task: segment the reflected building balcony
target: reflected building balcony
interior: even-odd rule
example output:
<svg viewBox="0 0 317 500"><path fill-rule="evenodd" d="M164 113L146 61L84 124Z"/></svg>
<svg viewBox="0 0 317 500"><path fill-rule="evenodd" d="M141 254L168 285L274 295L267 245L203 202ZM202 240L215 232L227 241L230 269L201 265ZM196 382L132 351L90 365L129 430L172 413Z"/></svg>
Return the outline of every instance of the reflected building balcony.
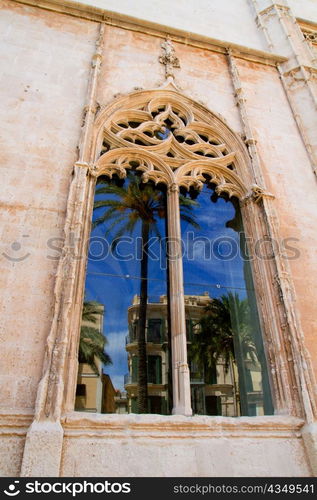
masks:
<svg viewBox="0 0 317 500"><path fill-rule="evenodd" d="M147 344L152 344L161 345L167 342L167 337L163 327L162 323L156 325L150 325L146 327L146 340ZM137 345L137 335L136 328L132 328L131 330L125 338L126 349L128 350L130 345ZM148 321L151 322L151 320Z"/></svg>
<svg viewBox="0 0 317 500"><path fill-rule="evenodd" d="M137 382L135 380L133 383L132 379L132 375L128 373L124 375L124 386L135 384L136 386Z"/></svg>
<svg viewBox="0 0 317 500"><path fill-rule="evenodd" d="M200 377L192 376L194 377L190 377L190 384L195 385L197 384L201 385L206 383L205 382L204 377Z"/></svg>

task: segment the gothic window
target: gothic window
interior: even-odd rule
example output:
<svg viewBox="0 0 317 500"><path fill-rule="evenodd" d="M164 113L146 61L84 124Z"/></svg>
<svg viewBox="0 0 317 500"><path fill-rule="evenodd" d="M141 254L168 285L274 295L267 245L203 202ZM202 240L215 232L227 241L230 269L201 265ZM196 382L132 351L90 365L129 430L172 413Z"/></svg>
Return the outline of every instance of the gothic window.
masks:
<svg viewBox="0 0 317 500"><path fill-rule="evenodd" d="M265 350L263 342L250 261L243 226L241 208L250 198L248 174L243 157L243 145L219 118L207 114L199 105L193 106L173 91L157 91L153 93L142 93L97 119L98 132L96 137L95 162L90 174L96 179L85 289L85 304L93 304L103 311L103 338L99 337L96 316L89 317L90 335L88 341L95 367L93 383L86 388L104 400L98 406L114 412L221 415L227 416L272 414L273 410ZM81 400L80 411L85 410Z"/></svg>

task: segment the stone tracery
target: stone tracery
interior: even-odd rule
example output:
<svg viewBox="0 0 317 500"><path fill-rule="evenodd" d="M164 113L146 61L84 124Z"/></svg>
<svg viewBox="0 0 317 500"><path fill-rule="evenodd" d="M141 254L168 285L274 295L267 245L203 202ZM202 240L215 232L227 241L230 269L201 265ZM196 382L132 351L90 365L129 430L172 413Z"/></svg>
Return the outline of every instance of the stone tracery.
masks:
<svg viewBox="0 0 317 500"><path fill-rule="evenodd" d="M143 180L167 184L175 183L187 189L191 187L199 190L207 179L215 185L218 193L225 192L230 196L236 196L241 199L246 196L246 188L237 174L235 164L236 153L228 148L216 128L187 105L182 98L175 93L162 93L158 91L153 91L142 100L136 103L116 111L104 122L99 157L90 172L96 176L103 174L111 177L116 173L120 178L124 178L128 169L135 168L143 173Z"/></svg>

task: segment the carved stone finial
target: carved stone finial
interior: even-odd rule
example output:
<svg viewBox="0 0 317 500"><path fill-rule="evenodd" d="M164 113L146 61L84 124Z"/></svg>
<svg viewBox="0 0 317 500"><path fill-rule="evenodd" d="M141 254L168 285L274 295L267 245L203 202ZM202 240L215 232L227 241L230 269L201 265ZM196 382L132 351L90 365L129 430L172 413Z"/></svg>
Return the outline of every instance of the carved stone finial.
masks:
<svg viewBox="0 0 317 500"><path fill-rule="evenodd" d="M171 40L168 36L167 39L161 44L162 52L159 58L159 62L165 66L165 76L167 80L170 77L175 78L173 68L180 68L180 64L179 60L175 54L175 50Z"/></svg>

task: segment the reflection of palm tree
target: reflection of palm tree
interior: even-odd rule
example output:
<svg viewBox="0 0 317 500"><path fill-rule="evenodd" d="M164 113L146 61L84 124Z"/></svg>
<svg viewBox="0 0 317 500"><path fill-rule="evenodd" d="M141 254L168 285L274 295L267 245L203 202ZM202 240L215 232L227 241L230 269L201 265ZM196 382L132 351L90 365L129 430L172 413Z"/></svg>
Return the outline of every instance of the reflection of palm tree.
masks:
<svg viewBox="0 0 317 500"><path fill-rule="evenodd" d="M242 395L246 394L246 360L254 364L258 363L255 345L250 327L250 311L247 299L241 300L237 293L229 293L218 298L214 298L205 308L202 316L198 323L199 328L198 333L194 335L189 350L190 358L199 366L201 370L205 369L206 378L210 379L215 369L220 358L224 360L226 372L232 361L235 361L238 367L240 394ZM242 413L247 412L246 402L241 399Z"/></svg>
<svg viewBox="0 0 317 500"><path fill-rule="evenodd" d="M96 324L100 315L101 317L100 303L92 301L87 302L85 301L83 305L82 319L82 323L80 335L79 354L79 363L88 363L97 375L99 372L98 368L95 362L95 358L99 359L103 364L108 365L113 363L110 357L104 350L105 346L107 342L105 337L96 326L89 325L89 323Z"/></svg>
<svg viewBox="0 0 317 500"><path fill-rule="evenodd" d="M142 245L140 263L140 276L141 280L140 287L140 296L138 332L138 413L147 413L148 409L146 340L145 336L146 326L146 314L148 295L148 248L150 232L159 236L158 220L166 217L166 203L164 193L156 189L149 183L143 184L139 176L129 173L127 185L121 186L111 184L101 178L99 182L106 185L97 188L96 195L106 195L112 197L96 201L93 209L104 209L103 213L94 222L94 227L104 223L108 224L106 236L116 227L117 232L113 236L112 249L119 242L119 238L126 233L132 234L140 222L141 224ZM190 210L194 202L181 196L181 217L188 222L195 225L194 219L191 217Z"/></svg>

